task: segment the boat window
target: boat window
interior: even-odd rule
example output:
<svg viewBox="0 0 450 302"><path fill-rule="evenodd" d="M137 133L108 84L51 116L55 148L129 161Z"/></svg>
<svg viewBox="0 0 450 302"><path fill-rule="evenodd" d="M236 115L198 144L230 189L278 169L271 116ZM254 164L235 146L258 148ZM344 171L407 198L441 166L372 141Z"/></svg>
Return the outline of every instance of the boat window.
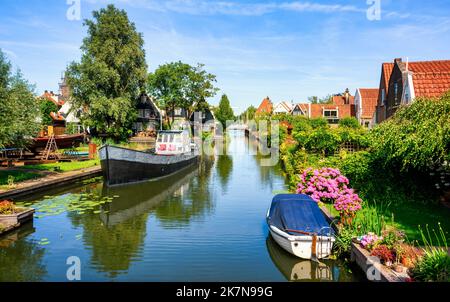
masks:
<svg viewBox="0 0 450 302"><path fill-rule="evenodd" d="M169 137L169 142L172 143L174 139L174 135L172 134L170 134Z"/></svg>
<svg viewBox="0 0 450 302"><path fill-rule="evenodd" d="M166 134L164 135L163 136L163 142L166 143L168 142L168 135Z"/></svg>
<svg viewBox="0 0 450 302"><path fill-rule="evenodd" d="M180 135L176 135L175 138L175 143L181 143L182 141L181 136Z"/></svg>
<svg viewBox="0 0 450 302"><path fill-rule="evenodd" d="M163 138L163 135L159 135L157 141L158 142L162 142L163 141L162 136Z"/></svg>

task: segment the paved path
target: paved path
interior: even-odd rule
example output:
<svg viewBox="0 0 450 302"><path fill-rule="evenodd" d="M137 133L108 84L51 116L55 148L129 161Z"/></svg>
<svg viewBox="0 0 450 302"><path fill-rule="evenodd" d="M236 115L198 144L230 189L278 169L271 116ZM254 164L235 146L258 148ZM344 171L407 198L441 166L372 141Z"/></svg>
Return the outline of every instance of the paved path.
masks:
<svg viewBox="0 0 450 302"><path fill-rule="evenodd" d="M73 171L59 173L52 173L44 177L29 180L17 183L13 189L4 190L0 189L0 200L4 199L8 199L20 196L22 196L52 188L58 185L66 184L72 182L82 179L101 175L101 166L95 166L87 168Z"/></svg>

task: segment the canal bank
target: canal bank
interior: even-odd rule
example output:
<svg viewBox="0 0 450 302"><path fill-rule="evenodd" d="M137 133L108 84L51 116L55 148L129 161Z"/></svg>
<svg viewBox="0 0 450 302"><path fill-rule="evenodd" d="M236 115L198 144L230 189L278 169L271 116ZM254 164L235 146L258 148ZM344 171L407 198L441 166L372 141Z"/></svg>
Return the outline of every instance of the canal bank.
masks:
<svg viewBox="0 0 450 302"><path fill-rule="evenodd" d="M29 281L66 281L67 257L72 256L80 257L82 281L363 281L364 277L357 271L351 272L348 266L340 261L328 260L319 265L292 256L271 241L265 220L265 216L274 194L288 189L280 166L266 167L260 164L261 157L241 131L228 134L225 155L221 151L221 144L217 142L215 154L209 157L204 157L199 166L161 180L111 188L104 186L101 181L72 184L19 200L36 208L36 219L30 232L23 236L13 237L7 242L0 240L7 247L0 249L0 281L24 280Z"/></svg>
<svg viewBox="0 0 450 302"><path fill-rule="evenodd" d="M60 186L66 185L77 181L90 178L101 175L101 166L95 166L89 168L78 170L60 173L56 173L39 178L25 181L19 183L14 186L14 189L4 190L0 190L0 200L5 199L14 199L41 192Z"/></svg>

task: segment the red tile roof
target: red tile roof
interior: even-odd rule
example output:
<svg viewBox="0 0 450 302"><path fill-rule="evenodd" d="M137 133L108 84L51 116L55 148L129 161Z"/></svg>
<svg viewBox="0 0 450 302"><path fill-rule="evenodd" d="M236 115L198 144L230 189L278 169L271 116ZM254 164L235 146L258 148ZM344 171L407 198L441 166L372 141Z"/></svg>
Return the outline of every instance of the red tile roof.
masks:
<svg viewBox="0 0 450 302"><path fill-rule="evenodd" d="M345 105L345 99L344 95L337 95L332 97L332 103L338 105ZM354 104L354 96L349 95L349 104Z"/></svg>
<svg viewBox="0 0 450 302"><path fill-rule="evenodd" d="M389 82L393 69L395 65L394 63L383 63L382 66L382 81L383 81L385 85L384 86L386 90L385 89L385 93L387 96L389 86Z"/></svg>
<svg viewBox="0 0 450 302"><path fill-rule="evenodd" d="M372 118L375 112L377 104L379 89L377 88L360 88L359 90L361 97L361 108L362 106L361 117L364 118Z"/></svg>
<svg viewBox="0 0 450 302"><path fill-rule="evenodd" d="M450 90L450 60L432 61L412 62L408 63L408 70L413 72L413 82L415 94L415 97L427 97L431 98L435 97L439 97Z"/></svg>
<svg viewBox="0 0 450 302"><path fill-rule="evenodd" d="M257 115L259 113L271 113L273 108L272 102L270 101L269 97L266 97L262 102L256 111Z"/></svg>
<svg viewBox="0 0 450 302"><path fill-rule="evenodd" d="M64 105L64 101L58 98L59 97L51 92L45 91L41 98L43 98L54 103L54 104L58 106L62 106Z"/></svg>
<svg viewBox="0 0 450 302"><path fill-rule="evenodd" d="M308 104L304 103L299 103L294 106L293 110L298 107L305 115L308 115Z"/></svg>

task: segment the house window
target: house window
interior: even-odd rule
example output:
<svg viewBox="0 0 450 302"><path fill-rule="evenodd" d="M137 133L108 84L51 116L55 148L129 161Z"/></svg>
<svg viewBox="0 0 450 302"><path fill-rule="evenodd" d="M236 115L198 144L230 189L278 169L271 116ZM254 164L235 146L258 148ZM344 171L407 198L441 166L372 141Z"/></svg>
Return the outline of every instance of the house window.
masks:
<svg viewBox="0 0 450 302"><path fill-rule="evenodd" d="M323 117L328 120L329 123L332 124L337 124L339 121L338 114L338 110L336 109L324 109L323 113Z"/></svg>
<svg viewBox="0 0 450 302"><path fill-rule="evenodd" d="M180 116L181 114L181 108L176 108L174 112L175 112L175 115Z"/></svg>
<svg viewBox="0 0 450 302"><path fill-rule="evenodd" d="M398 83L394 83L394 91L395 103L397 106L398 102Z"/></svg>
<svg viewBox="0 0 450 302"><path fill-rule="evenodd" d="M381 96L381 104L385 106L386 106L386 94L385 89L382 89Z"/></svg>

